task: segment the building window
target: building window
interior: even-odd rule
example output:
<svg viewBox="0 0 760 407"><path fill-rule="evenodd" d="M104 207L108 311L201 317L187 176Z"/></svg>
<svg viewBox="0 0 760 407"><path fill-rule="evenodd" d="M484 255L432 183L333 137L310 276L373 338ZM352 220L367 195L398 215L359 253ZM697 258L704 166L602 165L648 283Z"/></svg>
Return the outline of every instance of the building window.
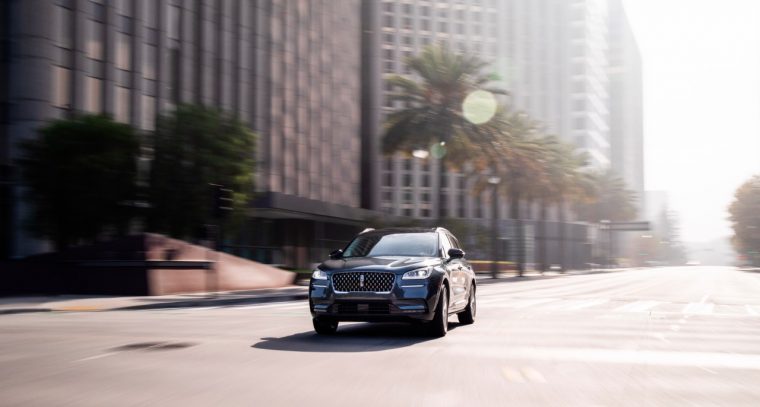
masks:
<svg viewBox="0 0 760 407"><path fill-rule="evenodd" d="M151 131L155 129L156 110L155 109L155 98L151 96L146 95L142 95L141 106L142 113L141 128L144 130Z"/></svg>
<svg viewBox="0 0 760 407"><path fill-rule="evenodd" d="M130 119L130 98L129 89L123 87L117 86L115 92L115 104L114 108L115 114L115 119L120 122L129 123Z"/></svg>
<svg viewBox="0 0 760 407"><path fill-rule="evenodd" d="M581 130L585 129L586 125L586 122L584 117L576 117L574 120L574 129L579 130Z"/></svg>
<svg viewBox="0 0 760 407"><path fill-rule="evenodd" d="M143 49L143 55L142 68L143 76L147 79L156 80L157 47L149 44L144 44Z"/></svg>
<svg viewBox="0 0 760 407"><path fill-rule="evenodd" d="M53 66L53 105L60 108L70 108L71 94L71 70L57 66Z"/></svg>
<svg viewBox="0 0 760 407"><path fill-rule="evenodd" d="M171 5L168 9L167 16L167 30L169 38L179 40L180 36L180 20L181 16L179 7L175 5Z"/></svg>
<svg viewBox="0 0 760 407"><path fill-rule="evenodd" d="M56 7L57 13L56 17L57 39L57 45L63 48L69 49L73 48L72 33L72 12L70 9L60 6Z"/></svg>
<svg viewBox="0 0 760 407"><path fill-rule="evenodd" d="M115 64L118 69L127 70L131 70L131 50L130 37L123 33L116 33L116 47Z"/></svg>
<svg viewBox="0 0 760 407"><path fill-rule="evenodd" d="M131 0L116 0L116 9L118 14L125 16L130 16L132 15L131 8L133 1Z"/></svg>
<svg viewBox="0 0 760 407"><path fill-rule="evenodd" d="M85 101L84 106L86 111L88 112L97 114L102 112L102 79L87 76L85 80Z"/></svg>
<svg viewBox="0 0 760 407"><path fill-rule="evenodd" d="M98 60L103 60L103 24L93 20L88 20L86 35L86 50L87 54L91 59Z"/></svg>

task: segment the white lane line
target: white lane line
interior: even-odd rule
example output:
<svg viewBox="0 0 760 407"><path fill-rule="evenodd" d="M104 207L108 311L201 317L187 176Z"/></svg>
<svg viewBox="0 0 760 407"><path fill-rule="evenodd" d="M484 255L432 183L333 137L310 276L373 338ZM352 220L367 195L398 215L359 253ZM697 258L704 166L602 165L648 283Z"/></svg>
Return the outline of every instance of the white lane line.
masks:
<svg viewBox="0 0 760 407"><path fill-rule="evenodd" d="M587 300L574 303L562 308L566 310L578 310L594 306L604 304L610 301L607 299L590 299L592 300Z"/></svg>
<svg viewBox="0 0 760 407"><path fill-rule="evenodd" d="M73 361L74 363L88 361L106 357L114 355L120 352L108 352L110 353L105 353L84 358Z"/></svg>
<svg viewBox="0 0 760 407"><path fill-rule="evenodd" d="M514 347L510 348L494 347L483 347L477 353L477 357L507 360L535 360L557 362L607 363L618 364L708 368L717 369L742 369L760 371L760 354L740 354L717 352L682 352L589 348L551 347ZM464 347L454 347L451 352L473 356L471 350Z"/></svg>
<svg viewBox="0 0 760 407"><path fill-rule="evenodd" d="M502 367L502 373L505 379L510 382L517 383L525 383L526 381L524 377L519 370L513 369L509 367Z"/></svg>
<svg viewBox="0 0 760 407"><path fill-rule="evenodd" d="M523 376L532 382L537 383L546 383L547 381L543 375L539 371L534 368L530 367L523 367L522 372Z"/></svg>
<svg viewBox="0 0 760 407"><path fill-rule="evenodd" d="M755 316L759 315L758 314L758 313L754 308L747 304L746 306L745 304L745 308L748 314Z"/></svg>
<svg viewBox="0 0 760 407"><path fill-rule="evenodd" d="M615 309L614 308L614 312L646 312L662 303L658 301L637 301L635 302L626 304Z"/></svg>
<svg viewBox="0 0 760 407"><path fill-rule="evenodd" d="M262 304L257 304L242 306L231 307L239 310L258 309L279 308L283 309L298 308L304 307L302 308L308 309L308 303L304 301L299 301L297 302L268 303Z"/></svg>
<svg viewBox="0 0 760 407"><path fill-rule="evenodd" d="M682 312L685 314L709 314L713 311L715 304L711 303L703 303L690 303L684 307Z"/></svg>
<svg viewBox="0 0 760 407"><path fill-rule="evenodd" d="M485 303L493 308L526 308L555 301L559 301L559 298L536 298L529 300L523 300L503 301L500 303L493 302ZM478 304L483 304L483 301L478 301Z"/></svg>

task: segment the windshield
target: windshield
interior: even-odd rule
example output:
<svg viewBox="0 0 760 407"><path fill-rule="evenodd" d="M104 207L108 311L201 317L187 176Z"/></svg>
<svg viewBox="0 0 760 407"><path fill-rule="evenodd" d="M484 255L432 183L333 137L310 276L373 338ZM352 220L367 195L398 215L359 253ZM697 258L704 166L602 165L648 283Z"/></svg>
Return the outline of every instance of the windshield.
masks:
<svg viewBox="0 0 760 407"><path fill-rule="evenodd" d="M392 256L432 257L438 255L438 241L436 233L430 232L422 232L418 233L374 234L362 235L358 236L349 244L344 253L343 257L367 257Z"/></svg>

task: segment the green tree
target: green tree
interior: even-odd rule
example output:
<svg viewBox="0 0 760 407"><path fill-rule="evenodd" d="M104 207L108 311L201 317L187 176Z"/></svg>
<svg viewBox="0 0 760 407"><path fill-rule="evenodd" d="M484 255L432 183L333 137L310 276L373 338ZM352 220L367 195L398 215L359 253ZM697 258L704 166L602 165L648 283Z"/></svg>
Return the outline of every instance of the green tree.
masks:
<svg viewBox="0 0 760 407"><path fill-rule="evenodd" d="M561 141L553 136L546 136L541 141L544 146L545 153L542 162L542 176L536 179L533 188L533 194L539 205L539 235L544 237L538 246L538 258L542 272L548 268L546 243L546 220L549 207L554 206L558 209L560 225L560 266L565 270L565 215L567 203L583 203L592 198L591 178L586 170L588 158L586 153L577 151L575 147Z"/></svg>
<svg viewBox="0 0 760 407"><path fill-rule="evenodd" d="M440 158L442 180L449 163L461 162L469 157L473 151L484 152L483 146L493 142L492 121L487 119L498 109L494 94L506 94L503 90L490 88L493 77L484 73L488 63L471 56L454 53L444 47L428 47L420 55L407 59L406 64L418 80L402 76L389 77L388 84L398 90L391 97L391 101L402 101L406 107L390 114L387 119L383 141L383 151L387 154L398 152L409 152L434 146L434 156ZM483 95L476 104L474 115L463 107L467 98L472 95ZM439 221L443 218L442 205L438 204L437 217ZM437 195L442 202L441 182L439 181Z"/></svg>
<svg viewBox="0 0 760 407"><path fill-rule="evenodd" d="M735 194L735 198L728 208L729 216L734 233L732 239L732 243L739 254L744 258L755 266L760 266L760 175L756 175L747 181L738 188Z"/></svg>
<svg viewBox="0 0 760 407"><path fill-rule="evenodd" d="M31 210L28 227L36 236L52 240L57 250L61 250L75 244L91 241L104 234L111 233L125 233L134 214L131 203L137 197L137 158L139 151L139 142L134 130L128 125L115 122L109 117L98 115L84 115L66 119L53 121L41 129L38 138L22 143L24 157L20 163L24 179L28 189L26 194Z"/></svg>
<svg viewBox="0 0 760 407"><path fill-rule="evenodd" d="M213 223L211 190L209 184L220 184L234 191L234 211L232 224L241 217L252 196L254 167L255 135L237 118L215 109L193 105L179 105L177 109L157 119L157 127L152 139L153 160L151 166L149 186L149 199L152 207L148 219L148 229L180 238L197 238L203 236L203 225Z"/></svg>
<svg viewBox="0 0 760 407"><path fill-rule="evenodd" d="M590 184L587 188L593 198L586 202L581 202L576 204L576 210L579 219L589 222L597 223L602 220L617 221L628 221L634 219L637 214L635 194L627 188L624 180L615 174L611 168L607 170L590 174Z"/></svg>

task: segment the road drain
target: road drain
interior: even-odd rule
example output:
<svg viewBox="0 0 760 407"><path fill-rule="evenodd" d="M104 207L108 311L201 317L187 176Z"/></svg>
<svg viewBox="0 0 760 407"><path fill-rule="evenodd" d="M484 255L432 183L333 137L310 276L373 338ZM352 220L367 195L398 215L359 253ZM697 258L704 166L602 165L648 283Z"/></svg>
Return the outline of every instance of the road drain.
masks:
<svg viewBox="0 0 760 407"><path fill-rule="evenodd" d="M112 349L112 351L125 351L140 350L151 351L170 350L187 348L195 345L194 343L184 342L143 342L139 343L136 343L125 345L118 347Z"/></svg>

